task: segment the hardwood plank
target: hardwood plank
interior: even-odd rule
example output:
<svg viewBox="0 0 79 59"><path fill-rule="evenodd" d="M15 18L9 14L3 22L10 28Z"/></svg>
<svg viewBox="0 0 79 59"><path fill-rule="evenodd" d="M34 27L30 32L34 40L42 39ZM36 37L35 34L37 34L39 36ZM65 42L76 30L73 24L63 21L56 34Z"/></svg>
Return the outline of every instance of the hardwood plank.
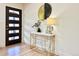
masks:
<svg viewBox="0 0 79 59"><path fill-rule="evenodd" d="M46 53L45 52L40 50L36 48L30 49L30 46L26 44L22 43L20 44L16 44L12 45L2 48L0 48L0 56L46 56Z"/></svg>

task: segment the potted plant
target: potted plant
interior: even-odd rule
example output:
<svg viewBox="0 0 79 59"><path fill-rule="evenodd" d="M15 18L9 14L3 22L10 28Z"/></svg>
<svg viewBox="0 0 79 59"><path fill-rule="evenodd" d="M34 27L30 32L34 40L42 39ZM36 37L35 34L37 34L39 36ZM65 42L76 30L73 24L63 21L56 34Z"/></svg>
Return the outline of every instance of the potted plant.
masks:
<svg viewBox="0 0 79 59"><path fill-rule="evenodd" d="M39 19L32 27L36 27L37 28L37 32L41 32L40 25L41 23Z"/></svg>

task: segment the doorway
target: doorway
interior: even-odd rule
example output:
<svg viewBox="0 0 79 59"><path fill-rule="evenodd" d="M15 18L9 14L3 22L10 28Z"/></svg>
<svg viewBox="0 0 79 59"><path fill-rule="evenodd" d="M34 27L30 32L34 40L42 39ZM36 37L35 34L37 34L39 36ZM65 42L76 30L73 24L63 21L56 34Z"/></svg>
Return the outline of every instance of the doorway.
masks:
<svg viewBox="0 0 79 59"><path fill-rule="evenodd" d="M22 10L20 9L15 8L7 6L6 7L6 46L18 43L21 43L22 36L21 38L22 32L21 34L22 28Z"/></svg>

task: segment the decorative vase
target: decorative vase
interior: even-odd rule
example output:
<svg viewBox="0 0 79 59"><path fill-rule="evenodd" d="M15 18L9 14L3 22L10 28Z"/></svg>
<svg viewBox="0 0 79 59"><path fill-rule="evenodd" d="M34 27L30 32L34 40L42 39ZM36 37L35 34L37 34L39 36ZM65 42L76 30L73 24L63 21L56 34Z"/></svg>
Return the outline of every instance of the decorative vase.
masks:
<svg viewBox="0 0 79 59"><path fill-rule="evenodd" d="M37 32L41 32L41 30L38 26L37 31Z"/></svg>

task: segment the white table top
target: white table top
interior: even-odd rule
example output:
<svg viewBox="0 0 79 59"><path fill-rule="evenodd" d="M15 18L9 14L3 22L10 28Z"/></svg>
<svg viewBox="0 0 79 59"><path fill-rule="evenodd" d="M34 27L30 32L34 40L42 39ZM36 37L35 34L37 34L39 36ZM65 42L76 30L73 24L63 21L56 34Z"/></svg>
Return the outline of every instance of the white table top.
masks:
<svg viewBox="0 0 79 59"><path fill-rule="evenodd" d="M53 34L45 33L39 32L31 32L31 34L43 35L46 36L52 36L56 34Z"/></svg>

